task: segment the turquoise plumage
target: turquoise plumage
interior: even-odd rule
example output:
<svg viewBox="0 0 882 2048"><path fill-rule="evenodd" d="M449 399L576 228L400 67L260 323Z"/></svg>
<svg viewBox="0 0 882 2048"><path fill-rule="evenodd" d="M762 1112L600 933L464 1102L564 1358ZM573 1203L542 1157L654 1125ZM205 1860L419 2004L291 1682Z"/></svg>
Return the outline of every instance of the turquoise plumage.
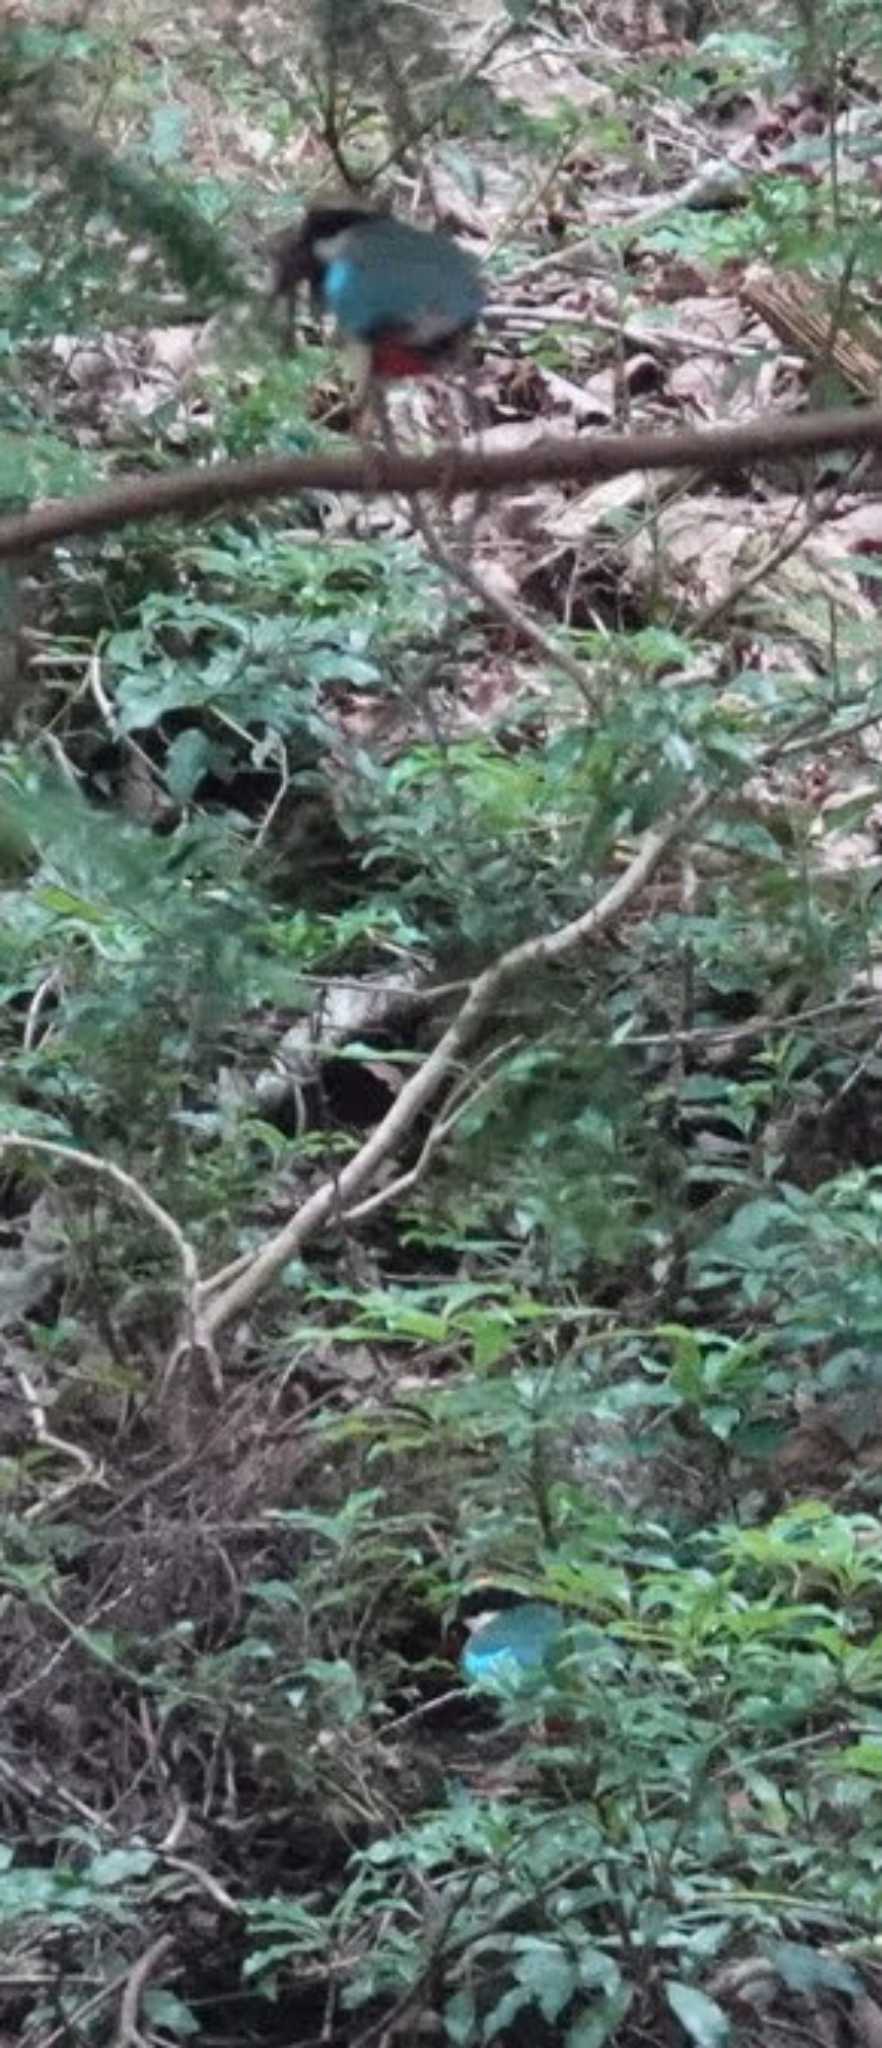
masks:
<svg viewBox="0 0 882 2048"><path fill-rule="evenodd" d="M447 235L412 227L384 214L343 206L311 209L299 229L277 240L275 292L292 300L305 283L318 309L333 315L342 338L363 353L365 375L379 379L426 375L444 366L479 319L484 297L478 265Z"/></svg>
<svg viewBox="0 0 882 2048"><path fill-rule="evenodd" d="M483 297L476 267L451 238L419 230L390 218L376 218L344 231L328 264L324 281L324 299L343 333L364 340L391 332L417 348L434 347L477 322Z"/></svg>
<svg viewBox="0 0 882 2048"><path fill-rule="evenodd" d="M528 1601L493 1615L477 1627L462 1652L461 1667L464 1677L470 1682L490 1685L517 1683L529 1679L538 1679L549 1665L566 1624L560 1609L545 1602Z"/></svg>

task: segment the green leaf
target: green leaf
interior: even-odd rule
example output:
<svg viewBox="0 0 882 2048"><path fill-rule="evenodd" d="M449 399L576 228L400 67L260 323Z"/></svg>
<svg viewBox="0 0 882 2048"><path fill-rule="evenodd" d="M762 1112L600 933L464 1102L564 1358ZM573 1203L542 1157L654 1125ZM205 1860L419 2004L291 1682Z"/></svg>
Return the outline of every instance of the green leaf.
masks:
<svg viewBox="0 0 882 2048"><path fill-rule="evenodd" d="M157 1859L153 1852L145 1848L114 1849L95 1857L88 1867L87 1874L92 1883L101 1888L115 1886L124 1882L127 1878L144 1876L155 1866Z"/></svg>
<svg viewBox="0 0 882 2048"><path fill-rule="evenodd" d="M483 2043L491 2043L506 2035L511 2023L531 2002L530 1992L524 1987L514 1986L506 1990L492 2009L485 2017L481 2029L480 2038Z"/></svg>
<svg viewBox="0 0 882 2048"><path fill-rule="evenodd" d="M728 2016L718 2004L695 1986L675 1980L668 1980L665 1985L665 1993L672 2011L692 2040L698 2044L698 2048L720 2048L730 2038L731 2026Z"/></svg>
<svg viewBox="0 0 882 2048"><path fill-rule="evenodd" d="M454 1994L444 2007L443 2014L444 2025L449 2038L456 2048L466 2048L477 2039L477 2025L475 1998L470 1990L462 1989Z"/></svg>
<svg viewBox="0 0 882 2048"><path fill-rule="evenodd" d="M109 913L107 908L75 894L59 885L45 885L35 890L35 899L45 907L63 916L78 919L94 925L103 925L107 923Z"/></svg>
<svg viewBox="0 0 882 2048"><path fill-rule="evenodd" d="M838 1772L844 1768L866 1776L882 1777L882 1743L865 1740L838 1751L830 1761L830 1767Z"/></svg>
<svg viewBox="0 0 882 2048"><path fill-rule="evenodd" d="M561 1945L552 1941L524 1940L517 1943L518 1954L514 1969L518 1979L529 1991L549 2025L555 2021L576 1990L579 1979L577 1964Z"/></svg>
<svg viewBox="0 0 882 2048"><path fill-rule="evenodd" d="M165 778L170 794L184 803L190 800L203 776L210 768L216 751L206 734L194 727L177 735L168 748L165 763Z"/></svg>
<svg viewBox="0 0 882 2048"><path fill-rule="evenodd" d="M286 1605L298 1608L302 1605L302 1599L295 1584L291 1581L275 1579L250 1581L248 1590L254 1598L261 1599L272 1605Z"/></svg>
<svg viewBox="0 0 882 2048"><path fill-rule="evenodd" d="M61 497L86 490L98 480L100 472L94 459L62 440L42 431L37 425L31 433L0 430L0 501L5 501L8 507L36 497Z"/></svg>
<svg viewBox="0 0 882 2048"><path fill-rule="evenodd" d="M803 1944L782 1942L769 1945L769 1958L778 1974L789 1989L801 1993L810 1993L819 1988L833 1989L855 1997L860 1996L864 1988L860 1975L846 1963L835 1957Z"/></svg>
<svg viewBox="0 0 882 2048"><path fill-rule="evenodd" d="M148 150L153 163L160 167L179 161L183 153L189 122L189 113L181 104L168 103L153 110L149 127Z"/></svg>
<svg viewBox="0 0 882 2048"><path fill-rule="evenodd" d="M120 1661L120 1648L118 1640L112 1631L83 1628L78 1631L78 1640L83 1643L100 1662L112 1666L117 1665Z"/></svg>
<svg viewBox="0 0 882 2048"><path fill-rule="evenodd" d="M633 1997L633 1986L623 1985L600 2001L593 2004L569 2024L564 2039L564 2048L601 2048L617 2030L626 2016Z"/></svg>
<svg viewBox="0 0 882 2048"><path fill-rule="evenodd" d="M471 1331L473 1347L473 1364L478 1371L486 1370L495 1364L511 1350L513 1341L511 1323L491 1314L457 1317L457 1327L468 1327Z"/></svg>
<svg viewBox="0 0 882 2048"><path fill-rule="evenodd" d="M146 2015L154 2027L162 2027L168 2032L183 2039L193 2037L201 2032L201 2027L191 2008L172 1992L161 1987L148 1987L144 1991L143 2006Z"/></svg>
<svg viewBox="0 0 882 2048"><path fill-rule="evenodd" d="M23 1107L17 1101L10 1103L0 1102L0 1132L13 1132L23 1136L45 1137L67 1145L73 1145L75 1141L69 1126L55 1117Z"/></svg>

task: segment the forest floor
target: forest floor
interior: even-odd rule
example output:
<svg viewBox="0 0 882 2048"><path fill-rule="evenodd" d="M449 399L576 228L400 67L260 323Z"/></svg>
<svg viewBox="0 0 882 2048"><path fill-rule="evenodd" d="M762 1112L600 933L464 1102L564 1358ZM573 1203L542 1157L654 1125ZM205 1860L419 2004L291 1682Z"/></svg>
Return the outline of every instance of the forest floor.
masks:
<svg viewBox="0 0 882 2048"><path fill-rule="evenodd" d="M639 471L587 487L524 484L477 507L316 493L232 519L158 523L32 558L3 583L4 1197L0 1279L5 1384L0 1916L0 2044L362 2048L428 2038L509 2046L808 2040L877 2048L875 1718L882 1449L876 1382L880 1068L875 887L882 868L877 602L882 500L877 458L770 458L727 478ZM342 184L455 234L484 265L489 299L466 386L407 385L389 403L396 443L526 450L539 438L712 426L876 396L881 358L874 209L882 168L878 49L816 65L786 23L666 20L648 3L503 12L483 0L442 20L409 8L354 11L193 5L8 8L10 237L0 263L11 378L0 429L0 481L9 509L122 477L242 455L348 446L355 429L344 361L310 318L295 348L268 291L273 233ZM465 1621L487 1592L556 1600L604 1635L592 1699L489 1702L460 1683ZM174 187L244 281L224 294L173 269ZM868 1774L832 1785L827 1752L837 1741ZM107 153L88 193L86 136Z"/></svg>

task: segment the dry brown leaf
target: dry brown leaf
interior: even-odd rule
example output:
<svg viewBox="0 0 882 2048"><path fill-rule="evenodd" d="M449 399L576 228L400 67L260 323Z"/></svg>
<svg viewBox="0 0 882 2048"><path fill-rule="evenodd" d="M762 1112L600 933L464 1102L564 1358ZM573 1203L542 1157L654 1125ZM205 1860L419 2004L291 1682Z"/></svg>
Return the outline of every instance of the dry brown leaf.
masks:
<svg viewBox="0 0 882 2048"><path fill-rule="evenodd" d="M464 191L461 183L436 159L432 164L431 175L432 195L439 224L451 233L486 240L489 230L488 216L485 207L472 202Z"/></svg>
<svg viewBox="0 0 882 2048"><path fill-rule="evenodd" d="M869 554L882 553L882 499L874 498L862 502L848 510L831 528L831 537L835 536L840 542L843 554L863 552Z"/></svg>
<svg viewBox="0 0 882 2048"><path fill-rule="evenodd" d="M107 437L116 437L124 430L125 416L150 417L169 397L184 397L187 377L196 365L206 361L210 348L211 322L191 325L178 324L152 330L107 332L97 346L70 335L56 335L50 346L51 355L61 371L69 391L79 394L74 406L75 415L101 425Z"/></svg>
<svg viewBox="0 0 882 2048"><path fill-rule="evenodd" d="M650 310L636 307L628 323L633 331L644 325L647 341L663 339L666 326L694 337L697 347L704 338L720 346L731 346L743 336L745 321L743 308L737 297L708 294L686 294L669 306Z"/></svg>
<svg viewBox="0 0 882 2048"><path fill-rule="evenodd" d="M578 420L592 419L607 423L616 417L618 391L617 373L611 369L599 372L580 383L537 365L547 393L555 408L565 411Z"/></svg>
<svg viewBox="0 0 882 2048"><path fill-rule="evenodd" d="M710 420L719 412L727 411L719 358L697 355L674 367L669 374L666 387L669 394Z"/></svg>
<svg viewBox="0 0 882 2048"><path fill-rule="evenodd" d="M637 471L605 480L573 499L564 502L558 515L548 522L547 533L556 542L581 544L592 534L608 527L611 532L616 532L623 512L632 512L644 506L654 510L667 491L680 481L676 472L658 472L652 479Z"/></svg>
<svg viewBox="0 0 882 2048"><path fill-rule="evenodd" d="M628 572L638 587L663 588L669 602L689 612L711 608L733 598L733 617L771 634L782 633L780 654L783 667L799 670L807 658L829 659L831 605L835 607L842 627L875 623L875 609L861 591L858 575L844 565L835 527L819 529L769 572L768 576L739 592L737 587L757 570L791 528L796 534L803 512L796 501L779 498L759 507L751 502L707 495L677 500L659 511L651 531L638 534L626 550Z"/></svg>
<svg viewBox="0 0 882 2048"><path fill-rule="evenodd" d="M882 2048L882 2009L877 2002L867 1994L854 1999L851 2009L852 2023L859 2048Z"/></svg>
<svg viewBox="0 0 882 2048"><path fill-rule="evenodd" d="M548 430L545 422L541 419L502 421L488 428L480 436L480 448L487 452L514 452L540 443L546 439Z"/></svg>
<svg viewBox="0 0 882 2048"><path fill-rule="evenodd" d="M50 1298L64 1271L67 1254L67 1239L59 1211L48 1195L40 1195L33 1202L27 1216L19 1218L6 1234L15 1241L7 1242L0 1251L0 1330L18 1325L23 1317L34 1313Z"/></svg>
<svg viewBox="0 0 882 2048"><path fill-rule="evenodd" d="M496 89L534 115L555 114L563 104L608 114L615 112L616 97L611 87L594 81L582 66L569 58L564 51L551 51L545 38L532 45L519 38L517 59L506 49L488 68L488 75Z"/></svg>
<svg viewBox="0 0 882 2048"><path fill-rule="evenodd" d="M495 510L497 535L517 540L532 547L542 546L555 531L558 518L562 517L567 507L567 501L562 491L556 491L553 486L537 488L499 502Z"/></svg>

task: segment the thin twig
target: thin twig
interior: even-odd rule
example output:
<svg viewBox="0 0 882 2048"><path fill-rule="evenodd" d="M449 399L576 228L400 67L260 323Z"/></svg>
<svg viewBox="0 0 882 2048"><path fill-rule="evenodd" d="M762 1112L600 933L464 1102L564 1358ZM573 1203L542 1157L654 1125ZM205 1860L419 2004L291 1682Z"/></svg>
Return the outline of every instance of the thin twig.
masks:
<svg viewBox="0 0 882 2048"><path fill-rule="evenodd" d="M213 1874L200 1865L161 1848L157 1851L165 1864L189 1877L223 1910L237 1917L241 1917L244 1910Z"/></svg>
<svg viewBox="0 0 882 2048"><path fill-rule="evenodd" d="M347 1225L362 1221L369 1215L397 1200L419 1183L436 1152L450 1135L462 1117L493 1084L495 1074L475 1087L470 1087L466 1096L454 1109L450 1109L432 1125L418 1158L411 1168L352 1208L345 1211L344 1220ZM494 1061L498 1060L507 1048L499 1048L494 1055Z"/></svg>
<svg viewBox="0 0 882 2048"><path fill-rule="evenodd" d="M558 646L533 619L510 599L487 583L467 558L467 552L455 553L445 545L419 493L406 492L405 496L414 530L420 535L427 553L444 575L478 600L490 613L495 612L518 638L527 642L548 663L559 668L574 683L588 711L596 711L585 668L565 647ZM378 387L373 394L375 409L387 453L393 462L400 454L384 396Z"/></svg>
<svg viewBox="0 0 882 2048"><path fill-rule="evenodd" d="M151 787L159 796L164 804L168 804L168 797L155 764L145 750L129 735L122 731L119 715L104 689L102 675L102 664L97 652L92 652L87 665L88 686L95 702L113 740L131 759L136 760L143 771Z"/></svg>
<svg viewBox="0 0 882 2048"><path fill-rule="evenodd" d="M20 1151L54 1159L62 1164L75 1167L111 1184L148 1218L173 1247L181 1269L183 1285L183 1311L185 1342L191 1352L201 1351L211 1367L214 1358L211 1347L200 1324L198 1308L199 1270L195 1252L176 1221L149 1193L135 1177L114 1162L78 1148L16 1132L0 1135L0 1157L9 1152Z"/></svg>
<svg viewBox="0 0 882 2048"><path fill-rule="evenodd" d="M114 1997L121 1985L125 1985L129 1973L127 1968L117 1973L79 2006L68 2010L61 2024L52 2028L51 2032L33 2037L33 2048L57 2048L57 2044L65 2044L65 2048L74 2040L82 2040L85 2032L84 2023L91 2018Z"/></svg>
<svg viewBox="0 0 882 2048"><path fill-rule="evenodd" d="M44 1447L58 1451L61 1455L72 1459L80 1465L83 1474L97 1484L105 1484L100 1473L89 1454L76 1445L53 1434L48 1427L45 1409L28 1374L23 1367L13 1363L13 1373L19 1384L30 1418L35 1440Z"/></svg>
<svg viewBox="0 0 882 2048"><path fill-rule="evenodd" d="M615 231L619 235L626 233L629 241L673 212L707 201L708 193L722 183L728 184L730 191L743 178L742 159L754 145L753 137L749 136L740 140L728 155L705 165L678 189L650 200L621 201L622 221ZM556 269L566 269L586 256L597 255L598 235L596 228L592 235L583 237L525 265L507 281L512 289Z"/></svg>
<svg viewBox="0 0 882 2048"><path fill-rule="evenodd" d="M140 2048L143 2040L138 2024L143 1993L147 1983L164 1957L174 1946L171 1935L162 1935L146 1950L128 1972L121 2001L119 2025L114 2040L113 2048Z"/></svg>
<svg viewBox="0 0 882 2048"><path fill-rule="evenodd" d="M454 555L443 543L414 496L409 499L414 526L420 534L427 552L439 568L473 596L489 611L496 614L520 640L524 641L550 665L557 668L574 683L587 710L592 713L598 710L590 688L587 669L565 647L554 640L520 607L486 581L470 563Z"/></svg>
<svg viewBox="0 0 882 2048"><path fill-rule="evenodd" d="M23 1050L28 1053L34 1050L39 1022L44 1006L50 998L59 994L64 987L64 978L60 967L54 967L43 977L35 990L28 1007L23 1036Z"/></svg>
<svg viewBox="0 0 882 2048"><path fill-rule="evenodd" d="M732 584L722 597L709 607L690 625L686 637L690 639L703 638L731 609L738 600L792 557L820 526L830 519L837 503L846 489L854 489L874 458L866 451L836 479L827 492L817 498L796 526L786 531L793 512L788 514L784 535L756 566Z"/></svg>

